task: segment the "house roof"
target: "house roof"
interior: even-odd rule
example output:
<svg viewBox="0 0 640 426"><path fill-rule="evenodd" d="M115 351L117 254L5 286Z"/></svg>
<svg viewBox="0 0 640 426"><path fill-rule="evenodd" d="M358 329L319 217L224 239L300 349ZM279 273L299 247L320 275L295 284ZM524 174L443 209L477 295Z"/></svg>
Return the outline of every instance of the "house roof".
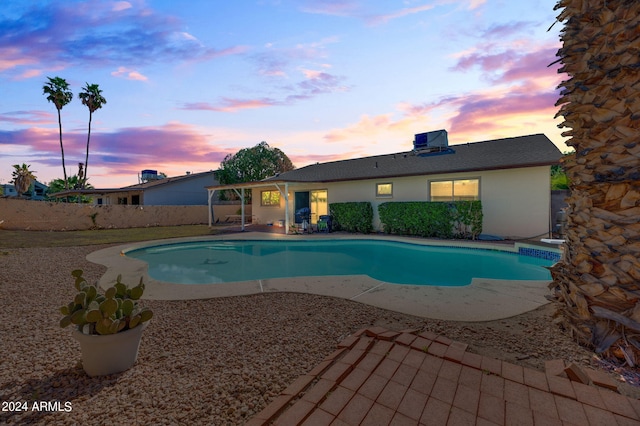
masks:
<svg viewBox="0 0 640 426"><path fill-rule="evenodd" d="M450 150L423 155L412 151L316 164L289 171L264 180L263 182L327 182L439 174L540 166L556 164L562 155L558 148L543 134L530 135L449 146Z"/></svg>
<svg viewBox="0 0 640 426"><path fill-rule="evenodd" d="M208 172L193 173L180 176L172 177L149 181L120 188L105 188L83 189L72 189L56 193L51 195L59 198L62 197L82 194L83 195L100 195L126 192L139 193L148 189L196 178L209 174L215 174L215 171L206 171Z"/></svg>
<svg viewBox="0 0 640 426"><path fill-rule="evenodd" d="M164 179L153 180L120 188L120 190L143 190L159 186L164 185L175 183L179 181L183 181L192 179L206 175L211 174L215 174L215 171L206 171L208 172L192 173L180 176L163 178Z"/></svg>

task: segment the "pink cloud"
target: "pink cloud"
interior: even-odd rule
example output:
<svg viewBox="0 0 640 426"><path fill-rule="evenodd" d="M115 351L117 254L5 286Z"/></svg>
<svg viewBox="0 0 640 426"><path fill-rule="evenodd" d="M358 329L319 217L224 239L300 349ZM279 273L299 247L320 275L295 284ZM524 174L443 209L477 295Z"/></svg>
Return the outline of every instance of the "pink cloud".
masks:
<svg viewBox="0 0 640 426"><path fill-rule="evenodd" d="M14 111L12 112L0 113L0 122L2 122L20 125L37 125L50 124L57 120L56 116L52 113L41 111Z"/></svg>
<svg viewBox="0 0 640 426"><path fill-rule="evenodd" d="M207 102L195 102L183 104L179 109L188 110L201 110L217 112L236 112L240 110L262 108L292 104L296 102L306 100L324 94L349 90L348 86L342 84L343 77L333 75L322 71L315 71L303 70L302 72L307 78L293 85L282 87L281 90L286 93L293 93L283 97L282 99L266 98L252 99L222 98L218 103L214 104Z"/></svg>
<svg viewBox="0 0 640 426"><path fill-rule="evenodd" d="M370 116L366 115L362 116L358 122L346 128L334 130L326 134L323 138L325 142L332 143L344 141L378 133L382 130L389 128L393 123L391 114L385 114L387 115Z"/></svg>
<svg viewBox="0 0 640 426"><path fill-rule="evenodd" d="M359 121L341 129L335 129L324 135L324 141L328 143L342 143L346 141L369 141L368 149L363 149L361 155L370 155L378 141L402 141L409 134L441 128L448 129L450 142L455 143L536 133L547 133L549 137L560 140L553 118L557 110L555 103L559 95L556 90L550 89L553 85L539 84L533 79L508 87L497 88L489 91L472 93L442 98L433 102L421 104L402 103L397 106L397 111L401 114L384 114L376 116L363 116ZM405 144L395 144L394 150L410 149L410 141ZM546 79L559 78L538 75L538 79ZM375 148L384 152L392 152L380 146Z"/></svg>
<svg viewBox="0 0 640 426"><path fill-rule="evenodd" d="M302 8L303 11L309 13L339 16L349 16L355 13L359 9L359 5L357 1L349 0L307 0Z"/></svg>
<svg viewBox="0 0 640 426"><path fill-rule="evenodd" d="M452 133L464 133L497 130L504 126L504 121L526 120L526 117L540 114L548 116L551 121L556 109L554 104L559 95L553 91L545 93L529 93L525 91L514 91L507 94L492 94L474 95L458 98L450 104L457 107L457 113L450 121L450 129Z"/></svg>
<svg viewBox="0 0 640 426"><path fill-rule="evenodd" d="M304 12L318 14L355 18L364 20L368 25L375 25L384 24L392 20L433 9L438 4L429 4L412 7L401 8L390 12L377 14L369 13L364 9L362 2L351 0L308 0L302 9ZM472 0L472 5L474 3L483 4L485 0Z"/></svg>
<svg viewBox="0 0 640 426"><path fill-rule="evenodd" d="M278 105L278 102L268 98L258 99L245 99L223 98L218 106L205 102L186 103L179 109L186 110L201 110L219 112L236 112L240 110L260 108L268 107Z"/></svg>
<svg viewBox="0 0 640 426"><path fill-rule="evenodd" d="M118 1L113 4L113 6L112 10L115 12L117 12L125 10L132 8L132 4L126 1Z"/></svg>
<svg viewBox="0 0 640 426"><path fill-rule="evenodd" d="M491 54L477 52L466 55L458 60L457 64L451 69L454 71L466 71L474 67L478 67L486 72L494 71L503 69L513 63L515 59L519 57L518 53L512 50L508 50L499 53Z"/></svg>
<svg viewBox="0 0 640 426"><path fill-rule="evenodd" d="M192 126L180 123L169 123L163 126L153 127L123 128L110 133L92 132L89 166L89 171L102 168L117 172L137 170L157 167L161 165L191 169L206 170L215 169L224 157L236 151L218 146L207 136ZM57 168L61 163L58 128L41 128L33 127L28 129L12 131L0 131L0 152L4 147L8 150L13 146L27 147L31 153L26 155L32 163ZM63 132L63 141L68 175L76 172L77 162L84 161L86 138L85 132Z"/></svg>
<svg viewBox="0 0 640 426"><path fill-rule="evenodd" d="M34 64L37 62L36 59L23 56L21 51L17 48L13 47L5 47L0 49L0 72L15 68Z"/></svg>
<svg viewBox="0 0 640 426"><path fill-rule="evenodd" d="M308 60L316 62L319 58L323 58L327 56L325 49L328 44L336 43L339 39L335 36L331 36L312 43L300 43L290 48L277 48L272 44L267 45L266 50L252 55L251 58L257 65L260 75L281 77L289 75L287 71L292 62L308 61Z"/></svg>
<svg viewBox="0 0 640 426"><path fill-rule="evenodd" d="M519 34L525 29L535 24L529 22L521 21L499 25L495 25L491 27L482 33L481 39L503 40L511 36Z"/></svg>
<svg viewBox="0 0 640 426"><path fill-rule="evenodd" d="M335 161L339 161L348 158L357 158L361 153L354 151L352 152L337 154L329 154L325 155L319 154L311 154L291 155L287 154L295 166L299 167L305 165Z"/></svg>
<svg viewBox="0 0 640 426"><path fill-rule="evenodd" d="M142 81L147 81L148 79L147 77L137 71L129 69L125 67L118 67L117 71L111 72L111 75L118 78L124 78L129 80Z"/></svg>
<svg viewBox="0 0 640 426"><path fill-rule="evenodd" d="M366 19L370 25L374 25L386 23L391 20L401 18L410 15L426 11L433 9L436 6L432 4L427 4L429 5L425 5L409 8L405 8L386 14L380 15L376 15Z"/></svg>
<svg viewBox="0 0 640 426"><path fill-rule="evenodd" d="M525 80L549 74L548 67L555 59L558 46L554 45L531 46L529 50L513 47L494 53L483 53L498 49L493 46L488 46L484 49L478 49L470 53L462 54L455 65L451 69L452 71L463 72L477 67L482 70L484 77L494 82L500 82L504 83ZM557 70L560 66L556 65L552 69Z"/></svg>
<svg viewBox="0 0 640 426"><path fill-rule="evenodd" d="M469 10L473 10L477 9L486 3L487 0L469 0L469 4L468 8Z"/></svg>

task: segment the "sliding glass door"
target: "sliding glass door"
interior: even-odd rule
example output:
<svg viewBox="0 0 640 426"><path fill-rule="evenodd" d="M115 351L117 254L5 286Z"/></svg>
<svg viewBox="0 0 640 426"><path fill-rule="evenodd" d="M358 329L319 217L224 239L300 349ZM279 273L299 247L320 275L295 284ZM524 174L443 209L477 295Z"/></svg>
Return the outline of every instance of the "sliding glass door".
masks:
<svg viewBox="0 0 640 426"><path fill-rule="evenodd" d="M311 224L316 224L320 216L328 214L328 190L314 190L310 192L310 198L311 220Z"/></svg>

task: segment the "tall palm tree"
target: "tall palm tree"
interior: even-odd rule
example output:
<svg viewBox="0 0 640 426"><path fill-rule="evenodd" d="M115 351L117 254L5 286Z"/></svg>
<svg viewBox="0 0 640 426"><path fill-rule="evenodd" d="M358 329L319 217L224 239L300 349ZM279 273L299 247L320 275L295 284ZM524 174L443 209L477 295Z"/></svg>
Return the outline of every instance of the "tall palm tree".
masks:
<svg viewBox="0 0 640 426"><path fill-rule="evenodd" d="M640 71L638 53L640 46L640 3L636 0L560 0L555 9L563 9L557 19L565 24L561 34L562 45L557 54L569 79L561 83L562 92L556 105L561 105L558 113L564 120L560 126L570 128L562 134L570 137L567 144L575 148L575 154L565 159L564 164L569 180L568 219L563 259L552 268L553 282L550 286L559 305L561 322L581 342L608 357L615 357L632 365L640 364L640 191Z"/></svg>
<svg viewBox="0 0 640 426"><path fill-rule="evenodd" d="M65 79L58 77L50 78L52 77L48 77L48 82L43 87L43 94L47 95L47 100L55 105L58 113L59 129L59 135L63 170L65 182L65 189L68 189L68 184L66 183L67 177L65 163L64 151L62 139L61 111L64 106L71 102L73 95L69 89L69 85Z"/></svg>
<svg viewBox="0 0 640 426"><path fill-rule="evenodd" d="M36 177L33 172L29 170L30 165L23 164L21 165L13 165L14 169L12 173L13 180L16 191L19 197L24 193L28 191L33 181L35 181Z"/></svg>
<svg viewBox="0 0 640 426"><path fill-rule="evenodd" d="M89 118L88 133L86 149L86 154L84 166L84 177L81 183L82 188L85 188L88 174L88 165L89 149L91 130L92 114L97 110L107 103L106 99L102 96L102 90L100 89L98 84L90 84L86 83L86 85L79 94L82 104L87 106L89 110Z"/></svg>

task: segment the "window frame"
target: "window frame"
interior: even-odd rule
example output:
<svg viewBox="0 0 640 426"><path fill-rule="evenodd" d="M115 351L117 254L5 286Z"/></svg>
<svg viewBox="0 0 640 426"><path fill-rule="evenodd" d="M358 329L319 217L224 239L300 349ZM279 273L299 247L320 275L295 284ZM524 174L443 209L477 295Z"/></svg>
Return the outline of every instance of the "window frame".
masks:
<svg viewBox="0 0 640 426"><path fill-rule="evenodd" d="M477 181L477 187L478 187L476 200L481 200L481 179L478 175L474 177L455 178L443 179L433 179L428 181L428 200L431 202L451 202L456 201L455 188L455 181ZM452 191L450 200L445 200L437 201L433 200L432 187L432 183L436 183L439 182L451 182L451 189Z"/></svg>
<svg viewBox="0 0 640 426"><path fill-rule="evenodd" d="M281 193L277 189L275 190L264 190L260 191L260 205L263 207L279 207L281 202ZM265 204L265 200L263 194L268 192L269 193L273 193L277 194L277 203L273 203L273 197L271 194L269 197L270 202Z"/></svg>
<svg viewBox="0 0 640 426"><path fill-rule="evenodd" d="M393 182L380 182L376 183L376 190L375 188L376 194L376 198L393 198ZM383 185L389 185L390 187L390 193L381 193L380 190L380 186L382 186Z"/></svg>

